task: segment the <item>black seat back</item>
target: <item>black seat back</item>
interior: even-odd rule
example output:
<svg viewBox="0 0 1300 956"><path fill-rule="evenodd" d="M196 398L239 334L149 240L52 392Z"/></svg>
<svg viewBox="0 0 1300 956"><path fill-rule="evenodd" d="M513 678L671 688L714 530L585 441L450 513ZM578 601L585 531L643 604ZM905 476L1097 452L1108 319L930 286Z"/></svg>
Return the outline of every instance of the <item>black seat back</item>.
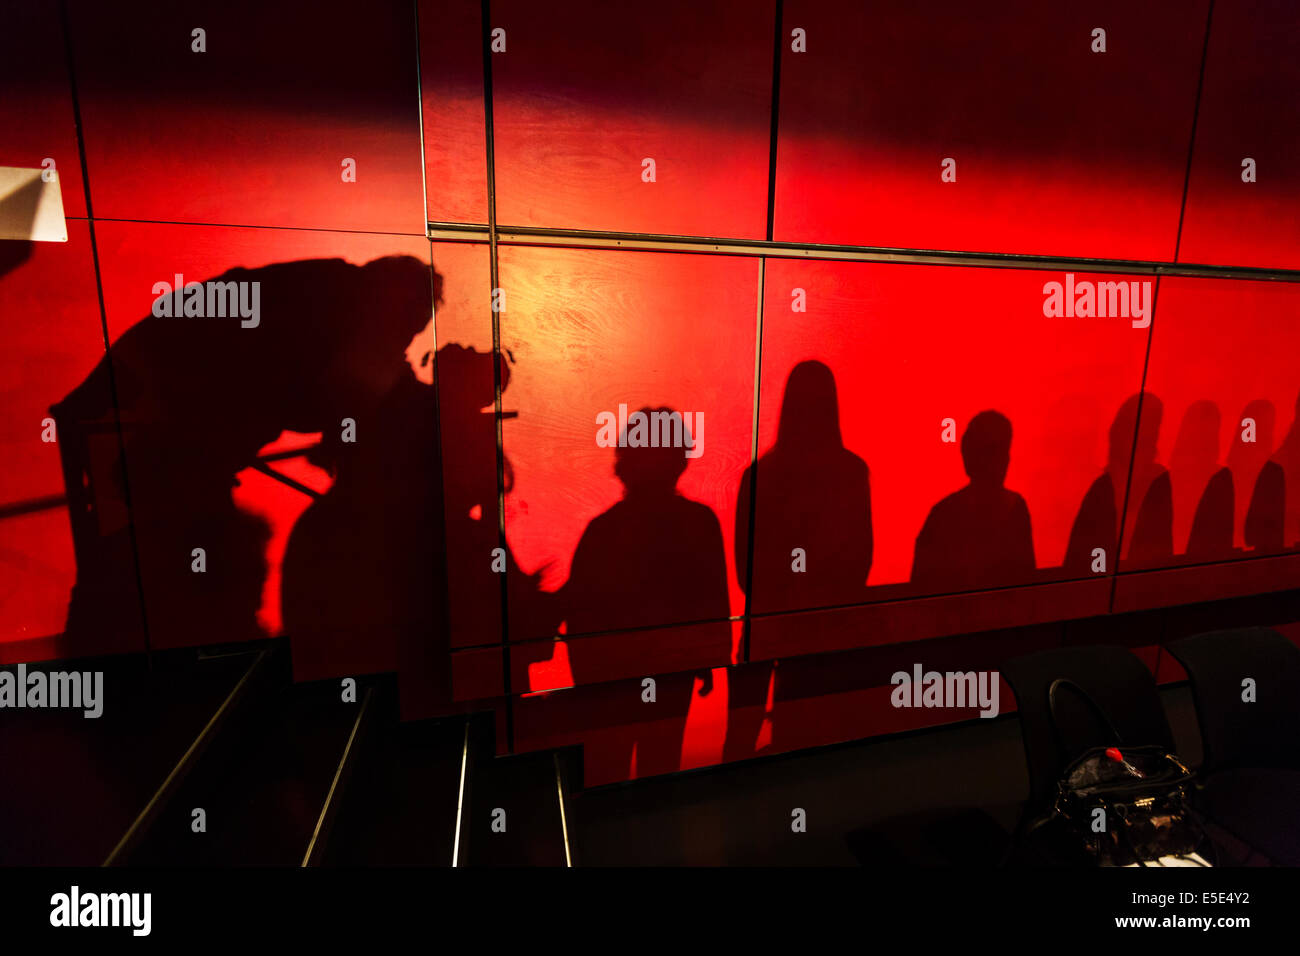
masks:
<svg viewBox="0 0 1300 956"><path fill-rule="evenodd" d="M1055 794L1056 785L1068 764L1087 748L1115 743L1110 727L1120 737L1119 746L1160 745L1172 751L1174 743L1153 676L1143 662L1125 648L1109 646L1081 646L1052 649L1006 661L1001 670L1016 696L1030 782L1029 811L1034 812L1045 807ZM1056 694L1056 716L1054 720L1048 694L1053 683L1061 679L1074 683L1102 712L1097 715L1085 697L1063 684Z"/></svg>
<svg viewBox="0 0 1300 956"><path fill-rule="evenodd" d="M1203 773L1233 768L1277 768L1300 769L1300 649L1275 630L1258 627L1205 633L1171 642L1167 648L1188 672L1204 747ZM1254 702L1244 700L1247 680L1253 681Z"/></svg>

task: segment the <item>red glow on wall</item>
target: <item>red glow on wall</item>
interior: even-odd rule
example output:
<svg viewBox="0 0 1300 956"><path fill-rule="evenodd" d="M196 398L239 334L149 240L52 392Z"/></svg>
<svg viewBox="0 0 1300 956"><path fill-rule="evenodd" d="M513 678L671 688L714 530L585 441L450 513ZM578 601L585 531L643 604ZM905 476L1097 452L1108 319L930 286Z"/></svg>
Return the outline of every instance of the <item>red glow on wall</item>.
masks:
<svg viewBox="0 0 1300 956"><path fill-rule="evenodd" d="M1205 4L1108 2L1081 8L1025 2L989 6L949 3L890 9L887 19L875 7L847 1L785 4L783 31L806 30L806 53L783 42L775 236L779 240L954 250L979 250L1110 258L1169 259L1174 251L1205 24ZM1106 27L1106 53L1092 52L1094 28ZM943 182L941 162L955 159L955 181Z"/></svg>
<svg viewBox="0 0 1300 956"><path fill-rule="evenodd" d="M629 413L647 406L704 414L700 457L687 459L685 447L678 452L686 465L676 486L680 497L711 509L720 530L718 565L725 568L721 609L739 615L744 601L735 575L732 544L740 472L749 457L753 393L753 356L759 268L754 260L641 253L606 253L518 248L501 250L501 272L508 305L502 316L502 344L516 357L508 399L520 417L505 423L504 449L514 472L514 488L507 501L506 532L520 569L530 575L545 567L540 588L554 592L569 578L572 557L591 521L621 500L625 488L615 472L616 449L599 446L597 415L625 406ZM620 617L615 627L675 623L671 601L645 596L645 605ZM512 608L512 638L548 636L552 631L532 629ZM685 561L696 538L681 539L681 556L663 555L664 560Z"/></svg>
<svg viewBox="0 0 1300 956"><path fill-rule="evenodd" d="M0 522L0 550L4 566L0 587L0 642L22 642L0 652L5 658L36 659L58 653L101 653L141 647L139 631L97 634L93 641L73 648L59 642L76 573L58 441L45 442L50 405L76 385L104 354L88 228L84 222L70 222L68 243L30 243L30 258L0 278L0 315L7 347L0 358L0 442L7 463L0 477L0 505L8 513ZM105 392L101 397L108 407L112 398ZM24 243L5 242L6 250Z"/></svg>
<svg viewBox="0 0 1300 956"><path fill-rule="evenodd" d="M799 363L820 362L833 378L838 408L804 407L793 411L786 440L804 438L804 463L786 467L779 454L759 461L754 594L756 611L862 602L870 597L861 585L900 585L912 579L919 535L933 506L968 482L960 439L978 413L992 409L1009 419L1012 437L1004 487L1024 498L1031 521L1033 565L1041 569L1062 568L1071 532L1089 486L1108 464L1111 424L1125 400L1140 390L1148 334L1127 318L1046 317L1044 285L1066 277L1057 273L774 260L768 264L764 315L763 384L759 414L759 456L780 448L779 428L790 397L791 372ZM816 564L854 559L832 537L818 555L816 535L808 525L813 515L834 513L833 502L809 500L840 490L817 482L830 468L835 437L812 443L805 436L837 411L842 447L868 467L873 549L864 562L870 576L809 601L798 590L817 586ZM995 542L971 539L959 542L970 554L951 558L986 565ZM811 569L802 576L789 573L790 551L803 546ZM988 584L1032 584L1034 575L1010 574ZM1131 278L1078 274L1079 283ZM949 588L936 581L939 590L966 590L956 576ZM855 508L865 507L864 488L858 488ZM807 312L793 312L801 291ZM790 521L804 509L812 512L806 521ZM1128 467L1125 447L1119 472Z"/></svg>
<svg viewBox="0 0 1300 956"><path fill-rule="evenodd" d="M1300 28L1293 6L1283 0L1245 4L1223 3L1215 5L1191 164L1186 210L1179 253L1179 261L1296 268L1300 261L1300 219L1295 212L1300 195L1289 167L1300 146ZM1246 160L1252 160L1251 182L1246 182Z"/></svg>
<svg viewBox="0 0 1300 956"><path fill-rule="evenodd" d="M506 54L493 56L494 126L498 221L505 224L693 235L763 238L765 226L770 127L773 3L732 0L700 7L594 7L573 18L556 18L554 11L532 3L509 0L492 5L493 27L505 29ZM645 160L653 160L655 179L647 182Z"/></svg>
<svg viewBox="0 0 1300 956"><path fill-rule="evenodd" d="M0 143L0 167L49 168L50 159L57 175L66 217L85 217L86 204L79 157L76 123L68 76L64 40L56 4L29 4L12 6L5 11L5 29L0 36L0 86L6 93L0 100L0 128L5 131Z"/></svg>
<svg viewBox="0 0 1300 956"><path fill-rule="evenodd" d="M1190 564L1274 553L1300 544L1300 422L1296 415L1300 392L1300 327L1294 319L1300 300L1295 285L1286 283L1167 278L1161 281L1159 310L1146 388L1163 403L1158 440L1160 459L1170 470L1173 492L1173 552L1153 564Z"/></svg>
<svg viewBox="0 0 1300 956"><path fill-rule="evenodd" d="M477 0L420 0L420 63L426 183L430 184L427 199L427 214L430 221L487 223L488 213L485 114L481 36L481 3Z"/></svg>
<svg viewBox="0 0 1300 956"><path fill-rule="evenodd" d="M193 13L166 3L135 0L126 7L80 2L71 3L72 44L77 67L87 167L97 185L93 194L96 215L102 218L423 233L421 161L412 12L409 6L377 5L362 16L302 16L300 11L249 2L214 4L203 11L204 52L195 51ZM355 160L355 181L342 177L345 159Z"/></svg>

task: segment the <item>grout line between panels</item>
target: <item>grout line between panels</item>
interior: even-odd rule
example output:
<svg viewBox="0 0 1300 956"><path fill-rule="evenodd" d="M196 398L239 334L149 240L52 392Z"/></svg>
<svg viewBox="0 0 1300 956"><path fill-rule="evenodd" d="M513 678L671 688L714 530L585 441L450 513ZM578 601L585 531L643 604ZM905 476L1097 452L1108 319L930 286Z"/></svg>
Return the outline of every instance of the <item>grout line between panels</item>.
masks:
<svg viewBox="0 0 1300 956"><path fill-rule="evenodd" d="M795 259L852 261L923 265L941 265L1045 271L1073 271L1089 273L1300 282L1300 269L1222 265L1154 260L1135 260L835 244L803 243L765 240L517 226L490 226L429 222L429 238L445 242L493 242L513 246L540 246Z"/></svg>

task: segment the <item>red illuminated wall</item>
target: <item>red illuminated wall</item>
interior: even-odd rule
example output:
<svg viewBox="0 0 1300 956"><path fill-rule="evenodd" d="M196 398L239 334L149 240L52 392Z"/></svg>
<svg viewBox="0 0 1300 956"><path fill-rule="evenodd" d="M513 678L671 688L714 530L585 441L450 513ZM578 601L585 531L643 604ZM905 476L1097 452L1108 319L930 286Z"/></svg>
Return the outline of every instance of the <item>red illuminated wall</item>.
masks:
<svg viewBox="0 0 1300 956"><path fill-rule="evenodd" d="M1297 451L1300 446L1300 368L1295 359L1300 342L1297 287L1290 283L1168 278L1161 281L1160 308L1146 381L1148 401L1142 429L1155 440L1155 461L1168 473L1172 507L1171 537L1158 548L1136 555L1126 550L1122 570L1180 567L1176 572L1122 575L1116 594L1117 608L1146 607L1293 586L1300 578L1295 552L1300 541Z"/></svg>
<svg viewBox="0 0 1300 956"><path fill-rule="evenodd" d="M541 586L569 580L575 550L590 521L623 498L624 483L615 474L616 449L597 445L598 414L666 407L685 414L699 444L699 458L679 452L684 468L676 487L680 496L704 505L717 516L727 585L716 604L724 617L744 611L732 549L740 468L749 460L754 380L753 366L743 360L754 355L758 263L754 259L662 254L508 248L501 251L502 284L512 298L502 320L502 343L517 359L508 402L520 415L507 426L504 448L515 475L507 510L507 532L523 571L550 564ZM636 607L608 608L589 625L597 629L680 623L670 602L660 598ZM528 620L512 613L512 638L542 637Z"/></svg>
<svg viewBox="0 0 1300 956"><path fill-rule="evenodd" d="M698 5L637 6L589 5L577 16L557 16L556 9L523 0L500 0L492 5L493 27L505 30L505 52L492 58L497 218L503 224L754 238L764 236L770 127L773 3L734 0ZM654 160L655 181L644 181L645 160Z"/></svg>
<svg viewBox="0 0 1300 956"><path fill-rule="evenodd" d="M425 48L439 43L436 114L425 118L426 153L441 163L480 136L493 142L494 191L449 172L442 206L479 210L461 221L484 222L486 197L502 227L498 283L506 297L496 318L509 378L501 394L502 529L485 528L469 563L483 568L482 548L504 545L509 560L500 618L477 603L492 581L451 595L454 697L513 696L515 748L582 743L590 783L919 725L886 704L890 668L964 657L981 665L1062 640L1052 622L1284 588L1300 578L1292 555L1245 546L1248 502L1232 504L1233 554L1188 557L1186 543L1204 489L1185 440L1171 469L1172 431L1198 393L1237 414L1256 398L1274 406L1271 436L1235 453L1230 468L1260 471L1295 413L1280 399L1297 341L1281 307L1290 283L1157 277L1148 269L1094 273L1082 262L1004 269L718 256L706 245L675 253L529 246L529 233L570 229L1124 260L1287 265L1257 258L1248 240L1230 257L1189 257L1179 238L1191 147L1195 158L1186 213L1192 223L1208 126L1202 120L1243 55L1220 52L1219 22L1282 23L1254 71L1287 82L1289 67L1269 64L1294 47L1281 9L1220 10L1208 25L1208 4L1110 5L1064 13L1029 4L881 12L853 4L784 3L781 10L721 6L559 17L503 1L453 55L421 6ZM647 583L640 567L649 552L668 568L673 508L658 504L656 535L646 535L610 452L595 441L597 414L620 404L706 410L706 452L680 474L678 498L706 505L714 517L692 535L692 561L722 542L729 621L673 623L679 586L669 570ZM1146 317L1045 316L1045 283L1145 283ZM976 440L1000 420L1011 426L1005 479L969 492L961 439L973 422ZM1251 315L1201 334L1186 313L1226 309ZM491 128L464 104L490 84ZM1156 668L1156 636L1127 639ZM486 476L489 441L461 460ZM660 705L645 707L642 679L657 677ZM457 36L477 14L470 5L448 23ZM1250 342L1268 341L1263 369L1249 359ZM567 620L574 592L595 609ZM1226 412L1217 426L1225 466L1230 428ZM1196 373L1195 352L1216 363L1213 377ZM636 175L645 158L656 159L654 183ZM1293 220L1295 203L1286 197L1276 220ZM941 177L943 159L955 159L955 182ZM1105 52L1093 51L1095 28L1105 29ZM486 320L469 337L486 348ZM1203 85L1207 25L1214 31Z"/></svg>
<svg viewBox="0 0 1300 956"><path fill-rule="evenodd" d="M1300 86L1300 26L1293 6L1284 0L1215 3L1188 186L1187 206L1179 250L1179 261L1295 268L1300 261L1300 218L1295 213L1300 191L1287 166L1300 144L1300 106L1294 93ZM1243 180L1245 159L1255 160L1254 182Z"/></svg>
<svg viewBox="0 0 1300 956"><path fill-rule="evenodd" d="M73 103L66 63L64 32L56 4L28 4L6 9L6 29L0 37L0 82L7 93L0 101L0 127L6 131L0 142L0 165L35 168L44 166L47 159L54 160L66 215L83 218L86 212Z"/></svg>
<svg viewBox="0 0 1300 956"><path fill-rule="evenodd" d="M88 643L71 646L63 637L69 593L76 578L76 561L66 505L60 447L45 424L51 404L74 386L104 354L90 235L84 219L86 209L62 29L56 5L29 5L6 12L6 29L0 37L0 130L0 165L39 168L52 159L66 215L70 217L67 244L0 241L0 326L6 347L0 362L0 442L5 462L0 497L0 661L34 660L69 654L132 650L143 646L135 588L122 603L128 609L134 601L136 620L120 629L88 636ZM104 516L103 532L127 525L127 515L122 511ZM111 418L96 444L112 440ZM111 410L111 397L105 392L99 396Z"/></svg>
<svg viewBox="0 0 1300 956"><path fill-rule="evenodd" d="M806 31L806 53L783 42L775 238L795 241L1139 259L1167 259L1173 256L1206 19L1206 2L1043 4L1028 0L987 4L951 2L899 6L887 12L850 0L793 0L784 4L783 41L796 29ZM1093 53L1092 30L1106 30L1106 53ZM954 159L955 181L942 181L942 162Z"/></svg>
<svg viewBox="0 0 1300 956"><path fill-rule="evenodd" d="M413 14L408 5L379 3L361 15L304 15L301 10L255 2L208 2L184 5L138 0L112 6L72 0L69 15L87 161L96 215L113 219L356 230L423 235L422 190ZM356 182L341 180L343 160L356 160ZM206 30L206 52L194 53L194 29Z"/></svg>
<svg viewBox="0 0 1300 956"><path fill-rule="evenodd" d="M50 406L79 383L86 372L105 356L88 227L84 221L69 221L68 243L30 243L30 258L0 278L0 304L5 340L0 378L0 440L6 464L0 483L0 554L4 565L0 597L0 660L11 661L142 649L137 586L128 575L123 592L110 595L121 614L120 628L87 630L72 641L62 638L69 598L77 567L69 521L59 441L72 440L50 420ZM102 386L92 396L109 412L89 441L97 462L109 460L100 453L116 445L110 392ZM129 519L124 507L102 511L94 530L97 538L127 528ZM111 472L106 468L98 473L109 481ZM120 555L130 568L130 551ZM5 241L4 252L17 243Z"/></svg>
<svg viewBox="0 0 1300 956"><path fill-rule="evenodd" d="M1294 588L1300 579L1297 273L1300 203L1287 168L1295 146L1300 20L1287 3L1100 3L1079 10L1027 2L881 9L844 0L631 7L447 0L279 12L256 3L72 3L22 11L0 42L0 166L56 164L69 223L67 244L0 243L0 317L6 338L0 432L8 466L0 483L0 660L20 660L288 636L299 679L398 669L407 717L493 705L502 719L501 749L584 744L587 782L605 782L973 716L899 711L888 704L890 675L915 664L989 669L1009 655L1083 637L1060 623ZM261 324L151 316L156 286L176 277L264 282ZM612 448L598 440L602 414L684 412L702 451ZM1151 290L1146 315L1054 314L1049 284ZM1157 633L1125 635L1163 679L1172 679ZM42 420L60 405L59 442L42 441ZM879 248L933 252L922 262L876 256ZM671 248L627 248L655 235L687 239Z"/></svg>
<svg viewBox="0 0 1300 956"><path fill-rule="evenodd" d="M765 285L763 387L760 397L752 609L761 613L884 602L883 607L827 611L821 619L841 622L828 630L810 629L807 616L768 615L754 622L751 657L768 657L953 633L953 619L1003 626L1041 621L1032 587L1050 582L1052 613L1086 617L1108 610L1109 586L1092 568L1091 550L1115 546L1080 518L1089 489L1109 467L1122 479L1128 470L1131 429L1110 461L1112 423L1129 398L1139 392L1149 332L1122 318L1045 318L1043 284L1065 276L1043 272L851 263L803 263L784 260L769 263ZM996 452L962 444L999 415L1011 441L1002 447L1004 478L985 491L968 482ZM834 387L833 397L807 385L810 367ZM792 573L795 548L806 555L806 571ZM1078 283L1130 278L1079 273ZM989 588L1016 588L990 599ZM946 594L942 600L897 601ZM838 434L825 424L838 414Z"/></svg>
<svg viewBox="0 0 1300 956"><path fill-rule="evenodd" d="M418 7L423 27L420 31L421 108L425 134L424 152L426 181L434 186L428 191L427 214L429 221L485 223L487 219L487 174L483 82L481 8L480 0L420 0Z"/></svg>

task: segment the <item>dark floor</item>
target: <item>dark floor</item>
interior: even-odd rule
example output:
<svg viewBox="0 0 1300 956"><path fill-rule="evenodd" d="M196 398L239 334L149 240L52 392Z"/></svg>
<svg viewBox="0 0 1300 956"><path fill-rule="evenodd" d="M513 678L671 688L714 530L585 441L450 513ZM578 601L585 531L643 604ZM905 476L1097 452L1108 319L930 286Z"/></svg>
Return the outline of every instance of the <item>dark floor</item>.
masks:
<svg viewBox="0 0 1300 956"><path fill-rule="evenodd" d="M922 847L907 845L921 840L920 823L957 820L956 826L973 831L975 844L965 858L943 862L995 865L998 846L980 843L983 818L1009 836L1028 787L1018 720L1012 715L880 740L867 741L579 793L570 797L570 835L577 865L857 865L851 837L863 830L879 829L892 838L903 861L929 862ZM1161 691L1180 754L1194 766L1200 763L1200 741L1189 691L1181 686ZM792 812L800 808L806 812L806 833L792 832ZM949 810L982 811L955 817ZM964 834L948 834L953 844Z"/></svg>
<svg viewBox="0 0 1300 956"><path fill-rule="evenodd" d="M247 670L254 655L247 653L199 660L192 655L160 661L150 670L141 658L117 658L61 664L51 670L104 670L106 703L101 718L85 719L79 711L6 710L0 730L0 766L4 772L0 791L0 865L96 865L103 861Z"/></svg>
<svg viewBox="0 0 1300 956"><path fill-rule="evenodd" d="M130 865L433 865L437 866L812 865L927 863L995 865L1028 788L1018 719L1013 715L579 792L581 754L575 750L497 757L491 715L402 724L397 717L395 681L364 680L357 700L345 700L337 681L293 684L282 645L225 656L175 659L149 670L118 661L113 706L98 720L31 710L7 721L0 739L0 763L8 772L0 796L0 865L99 865L118 847L114 862ZM1199 764L1200 742L1188 690L1180 686L1161 691L1181 755ZM201 808L204 827L193 824Z"/></svg>

